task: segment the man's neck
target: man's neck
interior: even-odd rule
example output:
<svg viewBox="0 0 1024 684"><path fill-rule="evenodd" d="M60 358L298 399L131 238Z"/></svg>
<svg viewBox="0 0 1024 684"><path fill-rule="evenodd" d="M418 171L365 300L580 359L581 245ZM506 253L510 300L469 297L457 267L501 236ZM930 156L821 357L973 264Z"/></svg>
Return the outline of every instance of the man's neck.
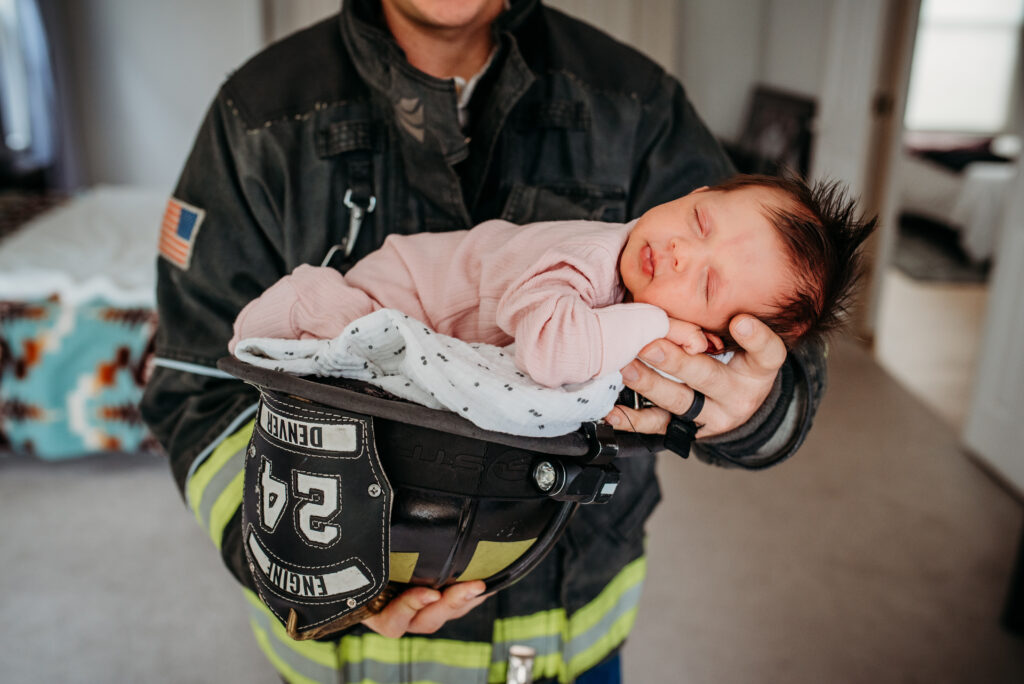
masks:
<svg viewBox="0 0 1024 684"><path fill-rule="evenodd" d="M458 76L468 81L484 67L494 47L491 24L501 9L492 16L485 16L469 25L452 28L427 25L391 8L387 1L383 5L385 20L396 41L404 51L410 64L421 71L437 78L446 79Z"/></svg>

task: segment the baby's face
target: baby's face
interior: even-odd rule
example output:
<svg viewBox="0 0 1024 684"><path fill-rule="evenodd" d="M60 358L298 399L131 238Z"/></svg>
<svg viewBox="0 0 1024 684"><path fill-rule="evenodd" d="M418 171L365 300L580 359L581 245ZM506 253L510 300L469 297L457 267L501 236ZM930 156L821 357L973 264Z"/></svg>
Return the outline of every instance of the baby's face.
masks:
<svg viewBox="0 0 1024 684"><path fill-rule="evenodd" d="M732 317L741 313L760 315L770 313L775 303L794 292L795 283L782 242L765 214L765 206L782 206L783 196L775 190L749 186L727 192L701 189L677 200L652 208L640 218L630 234L620 259L619 268L623 282L635 302L649 303L665 310L670 317L693 323L708 331L726 330Z"/></svg>

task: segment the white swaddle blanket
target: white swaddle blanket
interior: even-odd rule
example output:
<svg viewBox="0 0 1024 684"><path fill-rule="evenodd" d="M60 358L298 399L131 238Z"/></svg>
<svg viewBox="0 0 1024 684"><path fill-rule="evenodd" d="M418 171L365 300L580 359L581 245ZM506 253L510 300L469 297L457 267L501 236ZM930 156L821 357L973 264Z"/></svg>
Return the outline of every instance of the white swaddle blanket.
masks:
<svg viewBox="0 0 1024 684"><path fill-rule="evenodd" d="M351 322L339 336L330 340L294 340L262 338L243 339L235 347L235 356L246 363L292 374L351 378L369 382L397 396L433 408L452 410L483 429L525 436L557 436L576 430L581 422L601 419L612 409L623 382L618 371L580 384L549 388L538 384L514 365L514 348L467 342L436 333L417 320L393 309L382 309Z"/></svg>

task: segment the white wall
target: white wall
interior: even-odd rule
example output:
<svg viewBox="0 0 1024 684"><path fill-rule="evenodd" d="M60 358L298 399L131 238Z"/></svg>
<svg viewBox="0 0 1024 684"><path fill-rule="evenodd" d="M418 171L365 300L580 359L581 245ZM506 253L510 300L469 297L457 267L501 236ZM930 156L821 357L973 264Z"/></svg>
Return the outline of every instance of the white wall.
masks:
<svg viewBox="0 0 1024 684"><path fill-rule="evenodd" d="M581 19L601 29L621 41L638 49L670 71L675 63L679 40L675 30L680 3L675 0L634 0L630 3L616 0L544 0L544 4Z"/></svg>
<svg viewBox="0 0 1024 684"><path fill-rule="evenodd" d="M765 82L777 88L816 98L822 93L826 47L830 16L835 0L767 0L765 16L764 60L760 76Z"/></svg>
<svg viewBox="0 0 1024 684"><path fill-rule="evenodd" d="M265 29L265 36L268 42L274 42L300 29L317 22L333 14L337 13L341 5L341 0L263 0L264 15L267 25Z"/></svg>
<svg viewBox="0 0 1024 684"><path fill-rule="evenodd" d="M82 145L79 176L84 184L111 183L139 185L170 190L178 176L204 112L227 74L260 48L262 35L260 0L177 0L170 2L127 0L77 0L59 3L65 16L63 30L67 38L75 130Z"/></svg>
<svg viewBox="0 0 1024 684"><path fill-rule="evenodd" d="M679 40L675 73L683 83L693 103L710 129L719 137L735 140L741 133L748 114L751 94L757 83L816 98L822 93L825 39L833 0L720 0L713 2L685 0L680 11Z"/></svg>
<svg viewBox="0 0 1024 684"><path fill-rule="evenodd" d="M691 101L711 131L721 138L738 139L747 114L752 85L759 80L766 37L762 30L768 3L764 0L721 0L714 2L688 0L681 5L679 29L679 45L674 73L682 82Z"/></svg>
<svg viewBox="0 0 1024 684"><path fill-rule="evenodd" d="M557 7L597 26L652 57L681 80L697 110L708 126L718 137L737 139L746 120L752 90L758 82L812 97L818 97L822 86L825 39L832 0L634 0L628 4L616 0L544 0L547 4Z"/></svg>

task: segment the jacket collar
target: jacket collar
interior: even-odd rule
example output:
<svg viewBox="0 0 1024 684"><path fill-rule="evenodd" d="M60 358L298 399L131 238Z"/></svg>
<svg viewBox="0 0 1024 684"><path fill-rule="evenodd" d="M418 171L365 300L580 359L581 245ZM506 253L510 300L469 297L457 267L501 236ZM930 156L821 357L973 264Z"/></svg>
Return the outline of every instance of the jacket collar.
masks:
<svg viewBox="0 0 1024 684"><path fill-rule="evenodd" d="M385 93L393 93L398 80L412 79L436 90L451 90L451 81L434 78L409 65L401 48L392 37L385 24L378 0L345 0L339 18L341 34L356 67L364 81L372 87ZM505 36L514 43L515 39L512 34L540 4L540 0L511 0L510 7L497 18L492 29L495 35L495 44L501 46Z"/></svg>
<svg viewBox="0 0 1024 684"><path fill-rule="evenodd" d="M387 111L400 131L400 149L408 167L420 171L407 177L410 184L442 205L454 216L461 216L468 228L469 216L453 165L469 157L469 141L458 123L457 98L453 81L434 78L412 67L385 26L378 0L346 0L339 19L341 35L360 77L377 95L379 104ZM535 77L520 53L513 32L539 4L539 0L513 0L511 7L498 17L493 27L499 52L491 69L498 69L474 134L488 151L492 148L510 110L531 85ZM447 163L447 168L436 170L441 175L425 172L435 167L439 154ZM479 172L486 172L486 164ZM489 164L489 153L484 161Z"/></svg>

